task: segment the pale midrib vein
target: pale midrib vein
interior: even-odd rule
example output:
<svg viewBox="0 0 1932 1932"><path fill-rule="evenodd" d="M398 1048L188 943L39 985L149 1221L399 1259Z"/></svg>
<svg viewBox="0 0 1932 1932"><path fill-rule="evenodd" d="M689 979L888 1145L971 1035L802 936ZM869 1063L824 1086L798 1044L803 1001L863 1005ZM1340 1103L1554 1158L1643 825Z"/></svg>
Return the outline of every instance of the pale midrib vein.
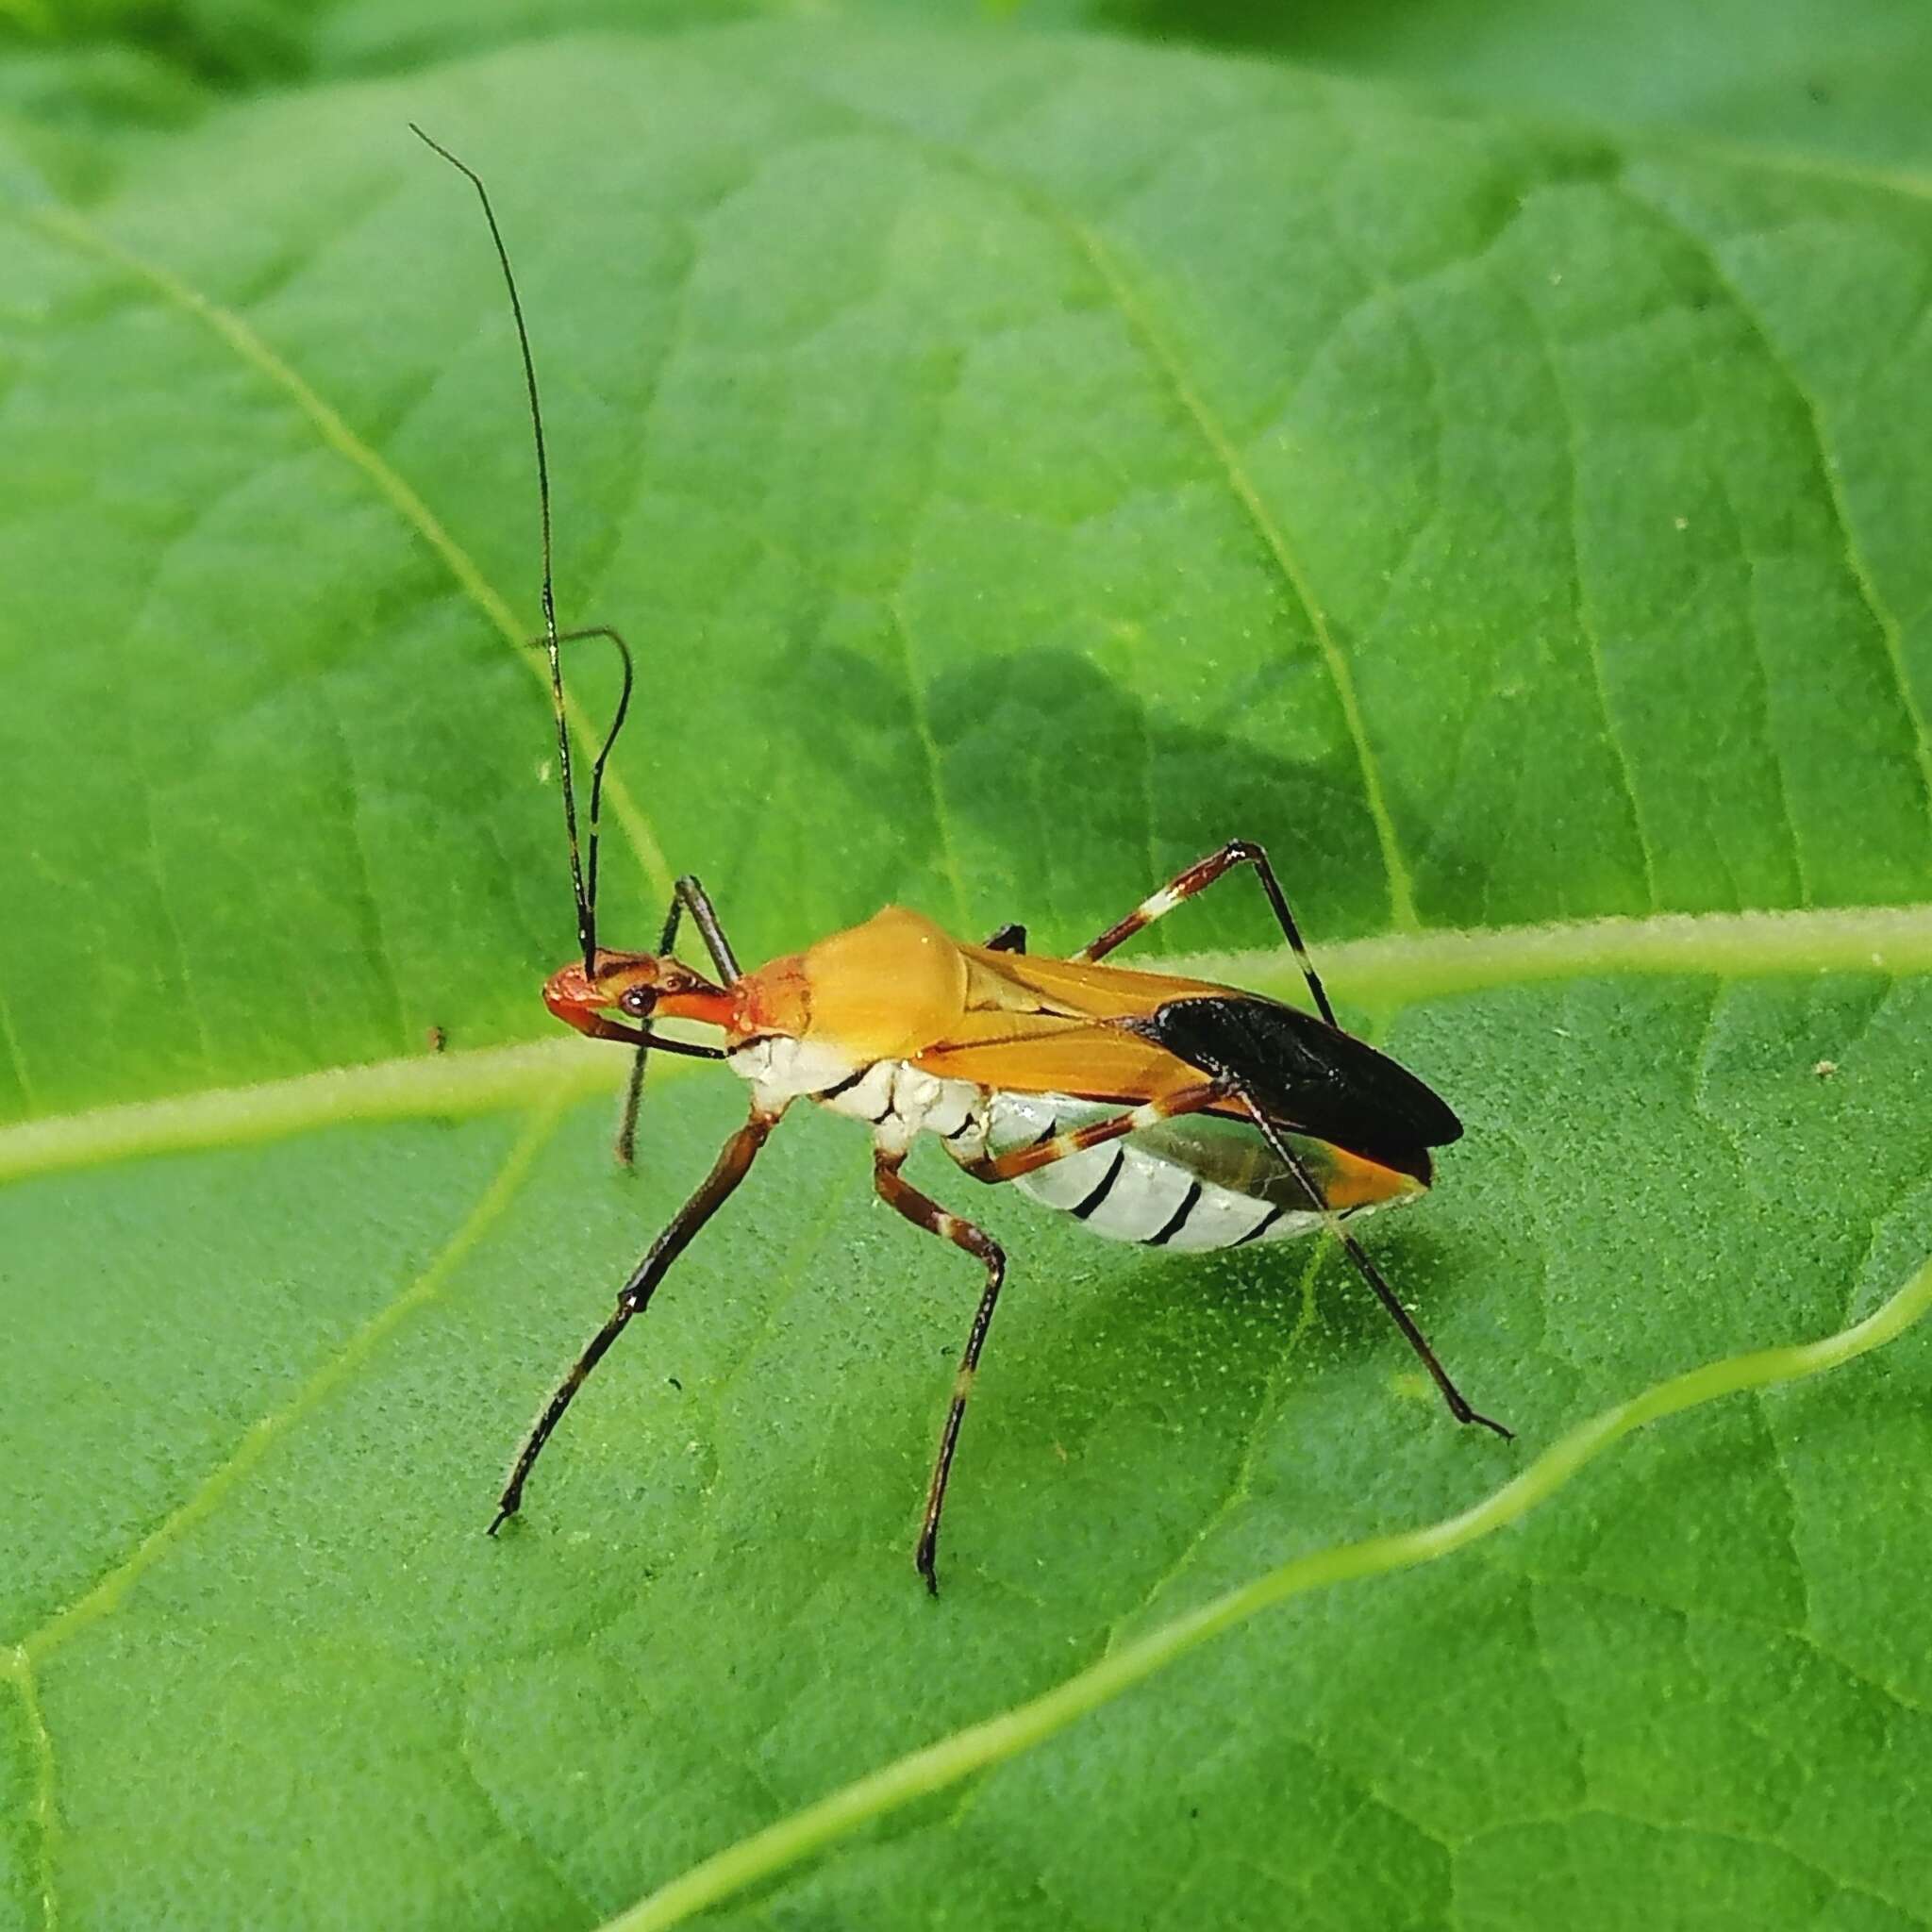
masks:
<svg viewBox="0 0 1932 1932"><path fill-rule="evenodd" d="M436 1296L511 1201L563 1115L564 1097L554 1094L535 1110L488 1187L425 1270L398 1295L361 1326L340 1350L303 1382L287 1402L250 1425L225 1458L125 1557L100 1576L90 1589L18 1641L18 1655L31 1665L42 1661L75 1633L110 1612L142 1575L197 1524L264 1458L275 1442L345 1382L399 1325Z"/></svg>
<svg viewBox="0 0 1932 1932"><path fill-rule="evenodd" d="M420 495L241 315L205 295L162 265L147 260L64 207L15 205L18 215L53 240L110 265L140 281L169 305L207 327L246 364L282 391L310 423L322 441L363 475L406 525L415 531L446 567L454 580L547 690L549 674L541 655L528 648L529 636L508 605ZM674 876L647 819L616 773L606 774L604 792L655 896L669 900ZM572 729L592 742L601 741L572 696L565 696Z"/></svg>
<svg viewBox="0 0 1932 1932"><path fill-rule="evenodd" d="M1320 949L1324 976L1344 1001L1374 1010L1503 986L1638 973L1750 978L1812 973L1875 973L1897 976L1932 972L1932 903L1923 905L1656 915L1483 929L1444 929L1345 941ZM1162 970L1262 987L1292 983L1291 964L1273 950L1182 955L1161 962Z"/></svg>
<svg viewBox="0 0 1932 1932"><path fill-rule="evenodd" d="M1281 1565L1119 1649L1043 1694L899 1758L724 1849L607 1923L602 1932L660 1932L755 1886L767 1883L865 1825L1033 1748L1204 1644L1291 1598L1350 1581L1389 1574L1444 1558L1519 1521L1621 1440L1652 1423L1732 1394L1797 1381L1829 1371L1897 1338L1932 1307L1932 1260L1927 1261L1868 1319L1824 1338L1724 1357L1667 1380L1580 1424L1505 1484L1470 1508L1407 1531L1329 1547Z"/></svg>
<svg viewBox="0 0 1932 1932"><path fill-rule="evenodd" d="M1381 1014L1413 1002L1507 986L1632 973L1742 978L1824 972L1876 973L1897 976L1932 972L1932 904L1909 907L1663 915L1506 928L1428 931L1339 942L1319 948L1324 977L1345 1004ZM548 1041L473 1052L428 1055L0 1126L0 1182L145 1156L242 1145L344 1124L464 1116L514 1108L557 1094L565 1102L617 1089L626 1075L627 1057L572 1034ZM1122 964L1180 973L1266 991L1291 992L1299 982L1291 960L1279 949L1124 958ZM666 1062L653 1077L683 1077L684 1062Z"/></svg>
<svg viewBox="0 0 1932 1932"><path fill-rule="evenodd" d="M295 1077L46 1118L0 1129L0 1182L142 1156L251 1144L335 1124L472 1115L513 1109L556 1094L565 1102L619 1087L626 1075L627 1058L574 1036L509 1047L435 1055L326 1070Z"/></svg>

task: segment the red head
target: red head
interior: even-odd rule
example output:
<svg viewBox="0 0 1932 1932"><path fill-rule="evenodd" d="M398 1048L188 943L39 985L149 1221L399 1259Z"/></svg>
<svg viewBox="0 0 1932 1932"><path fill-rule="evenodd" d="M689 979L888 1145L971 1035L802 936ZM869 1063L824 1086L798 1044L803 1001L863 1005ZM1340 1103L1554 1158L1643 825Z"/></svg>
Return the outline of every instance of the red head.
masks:
<svg viewBox="0 0 1932 1932"><path fill-rule="evenodd" d="M634 1023L665 1018L686 1019L722 1027L729 1034L742 1033L742 994L738 989L719 988L675 958L597 949L591 969L577 961L558 969L544 985L543 999L553 1014L587 1036L679 1051L681 1045L608 1016L607 1009L614 1009Z"/></svg>

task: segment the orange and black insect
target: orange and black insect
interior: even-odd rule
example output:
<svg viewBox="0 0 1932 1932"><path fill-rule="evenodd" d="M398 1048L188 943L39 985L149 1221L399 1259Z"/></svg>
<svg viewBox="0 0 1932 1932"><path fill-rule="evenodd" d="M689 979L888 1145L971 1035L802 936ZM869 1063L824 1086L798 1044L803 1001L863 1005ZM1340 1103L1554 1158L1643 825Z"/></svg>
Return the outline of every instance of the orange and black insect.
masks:
<svg viewBox="0 0 1932 1932"><path fill-rule="evenodd" d="M751 1086L750 1111L701 1185L623 1284L614 1310L561 1380L520 1449L490 1529L517 1512L530 1471L583 1380L648 1302L672 1265L743 1179L773 1129L795 1102L810 1101L870 1125L876 1192L908 1222L969 1253L985 1270L928 1487L914 1561L932 1591L941 1512L966 1405L1005 1276L1005 1255L987 1232L917 1191L900 1172L914 1140L931 1133L975 1180L1009 1184L1105 1236L1174 1250L1198 1251L1330 1230L1424 1363L1457 1421L1510 1433L1469 1404L1343 1219L1419 1196L1432 1181L1432 1151L1460 1137L1457 1116L1424 1081L1339 1025L1276 875L1260 845L1237 839L1188 868L1118 923L1066 958L1028 954L1024 927L1008 924L980 945L958 942L924 915L898 907L748 973L740 968L711 900L694 875L679 878L657 950L631 954L600 947L595 929L601 775L632 693L631 654L610 629L558 633L554 613L547 466L533 360L505 246L481 179L431 141L476 187L510 291L537 448L542 549L541 594L580 954L542 989L549 1010L583 1034L636 1049L619 1150L627 1158L645 1058L655 1049L723 1061ZM1241 866L1253 867L1320 1016L1231 987L1101 963L1134 935ZM591 768L584 854L580 857L558 646L587 635L610 639L624 658L624 685L610 730ZM685 916L704 940L710 975L674 957ZM668 1039L652 1031L665 1018L715 1027L723 1044Z"/></svg>

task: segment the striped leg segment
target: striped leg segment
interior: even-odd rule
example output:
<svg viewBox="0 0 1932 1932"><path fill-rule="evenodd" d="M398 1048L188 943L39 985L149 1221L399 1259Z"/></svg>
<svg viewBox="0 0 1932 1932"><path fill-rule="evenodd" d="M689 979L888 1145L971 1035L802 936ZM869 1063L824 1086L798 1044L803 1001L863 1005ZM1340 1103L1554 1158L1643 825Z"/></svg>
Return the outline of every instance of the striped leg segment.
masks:
<svg viewBox="0 0 1932 1932"><path fill-rule="evenodd" d="M722 983L728 986L741 976L740 965L726 938L710 897L695 874L686 874L675 881L675 899L691 915L705 941Z"/></svg>
<svg viewBox="0 0 1932 1932"><path fill-rule="evenodd" d="M1008 1182L1087 1150L1145 1129L1165 1119L1206 1110L1237 1091L1232 1079L1221 1077L1144 1104L1124 1113L1055 1135L1028 1146L962 1163L967 1173L986 1183Z"/></svg>
<svg viewBox="0 0 1932 1932"><path fill-rule="evenodd" d="M1330 1024L1337 1024L1329 1001L1311 962L1285 894L1262 846L1249 841L1236 840L1187 868L1127 916L1070 958L1076 961L1097 961L1129 939L1241 865L1251 864L1256 869L1271 907L1305 978L1321 1017Z"/></svg>
<svg viewBox="0 0 1932 1932"><path fill-rule="evenodd" d="M946 1211L903 1179L898 1170L903 1157L879 1156L875 1160L875 1187L880 1197L911 1223L956 1244L983 1263L987 1281L963 1351L927 1494L914 1562L930 1593L937 1595L936 1547L944 1498L968 1396L1004 1278L1006 1261L1002 1249L977 1226Z"/></svg>
<svg viewBox="0 0 1932 1932"><path fill-rule="evenodd" d="M1341 1216L1329 1208L1315 1180L1286 1138L1247 1091L1235 1083L1235 1091L1268 1144L1291 1174L1363 1279L1370 1286L1430 1374L1456 1421L1462 1424L1479 1424L1506 1440L1513 1440L1512 1430L1474 1409L1457 1387L1420 1328L1355 1237L1343 1225Z"/></svg>
<svg viewBox="0 0 1932 1932"><path fill-rule="evenodd" d="M739 966L708 892L694 874L678 878L657 950L660 958L673 954L683 912L689 910L706 943L724 984L729 985L741 977ZM636 1124L652 1041L651 1024L644 1020L637 1028L647 1040L635 1050L614 1146L615 1158L626 1169L634 1165Z"/></svg>
<svg viewBox="0 0 1932 1932"><path fill-rule="evenodd" d="M536 1460L581 1384L617 1339L631 1318L643 1311L660 1280L694 1237L741 1183L778 1117L754 1110L746 1124L726 1141L709 1174L660 1235L625 1284L612 1315L592 1337L547 1403L521 1448L489 1528L491 1535L519 1508L524 1487Z"/></svg>

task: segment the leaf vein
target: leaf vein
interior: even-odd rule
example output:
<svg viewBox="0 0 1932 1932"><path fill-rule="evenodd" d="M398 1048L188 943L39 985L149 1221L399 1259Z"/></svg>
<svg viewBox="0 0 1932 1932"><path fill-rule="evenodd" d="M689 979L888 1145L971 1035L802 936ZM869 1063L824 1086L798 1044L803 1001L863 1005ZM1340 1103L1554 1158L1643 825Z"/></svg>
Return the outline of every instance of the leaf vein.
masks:
<svg viewBox="0 0 1932 1932"><path fill-rule="evenodd" d="M0 1048L4 1048L8 1064L11 1068L25 1108L29 1111L37 1109L38 1102L33 1084L29 1078L23 1050L13 1022L9 1004L5 995L4 988L0 988Z"/></svg>
<svg viewBox="0 0 1932 1932"><path fill-rule="evenodd" d="M433 1301L519 1190L539 1153L554 1134L562 1115L562 1100L554 1094L547 1104L535 1108L495 1175L426 1268L305 1381L280 1408L272 1411L246 1428L229 1454L123 1558L108 1569L85 1591L17 1641L19 1653L32 1662L43 1659L70 1639L114 1609L137 1582L211 1512L253 1471L286 1433L306 1419L417 1309Z"/></svg>
<svg viewBox="0 0 1932 1932"><path fill-rule="evenodd" d="M1192 1562L1206 1544L1253 1495L1254 1479L1263 1441L1281 1405L1294 1357L1316 1320L1315 1282L1329 1250L1325 1241L1316 1241L1304 1265L1297 1288L1301 1305L1294 1324L1282 1343L1267 1377L1257 1416L1247 1432L1247 1445L1222 1500L1204 1514L1190 1541L1144 1591L1138 1605L1113 1618L1099 1653L1104 1656L1118 1648L1128 1624L1145 1613Z"/></svg>
<svg viewBox="0 0 1932 1932"><path fill-rule="evenodd" d="M1362 778L1364 796L1387 874L1392 924L1401 931L1419 928L1410 868L1397 837L1377 758L1367 736L1352 671L1286 533L1265 504L1227 434L1196 389L1147 308L1094 227L1063 207L1041 185L1001 171L967 150L927 138L901 122L867 113L844 99L821 93L820 98L854 122L939 159L971 178L1012 196L1069 243L1113 307L1147 365L1166 387L1185 422L1206 447L1225 485L1305 616L1334 687Z"/></svg>
<svg viewBox="0 0 1932 1932"><path fill-rule="evenodd" d="M1160 375L1181 413L1214 458L1219 473L1304 613L1335 691L1360 771L1365 799L1388 876L1391 923L1400 930L1420 927L1410 869L1398 839L1377 758L1369 741L1353 672L1287 534L1266 505L1227 433L1192 383L1146 308L1096 230L1047 202L1058 226L1074 242L1110 297L1146 360Z"/></svg>
<svg viewBox="0 0 1932 1932"><path fill-rule="evenodd" d="M658 1932L805 1861L864 1825L1035 1747L1204 1644L1283 1602L1345 1582L1384 1575L1441 1560L1517 1522L1617 1443L1647 1424L1729 1395L1825 1373L1895 1339L1932 1308L1932 1258L1927 1258L1871 1318L1817 1340L1723 1357L1669 1379L1585 1421L1535 1459L1516 1476L1462 1511L1408 1530L1329 1547L1282 1564L1160 1627L1033 1698L894 1760L726 1847L608 1922L603 1932Z"/></svg>
<svg viewBox="0 0 1932 1932"><path fill-rule="evenodd" d="M445 566L460 591L500 633L539 682L547 686L547 669L539 655L526 648L529 634L506 601L414 488L239 313L200 291L165 266L146 258L87 222L75 208L48 205L25 207L11 205L16 218L74 251L114 268L147 288L167 306L201 324L257 373L283 393L308 421L322 441L362 474L378 494ZM658 897L669 899L674 879L649 821L616 774L606 774L605 793L646 879ZM565 696L573 729L594 741L594 733L573 698Z"/></svg>
<svg viewBox="0 0 1932 1932"><path fill-rule="evenodd" d="M1724 260L1719 249L1658 197L1620 176L1623 192L1691 247L1721 287L1730 306L1761 348L1769 364L1792 395L1804 417L1815 456L1818 477L1841 542L1845 565L1858 594L1880 637L1892 681L1913 735L1918 774L1925 796L1928 820L1932 820L1932 729L1911 684L1900 622L1881 596L1857 533L1827 435L1824 408Z"/></svg>
<svg viewBox="0 0 1932 1932"><path fill-rule="evenodd" d="M1336 988L1357 1006L1379 1012L1425 999L1464 995L1500 987L1634 973L1733 978L1830 973L1932 974L1932 903L1910 906L1622 917L1528 926L1437 930L1341 942L1324 948L1323 966ZM625 1058L573 1037L328 1069L290 1078L35 1118L0 1126L0 1182L145 1155L242 1145L329 1124L476 1114L529 1105L566 1088L571 1098L614 1090L624 1078ZM1143 970L1178 972L1264 991L1291 991L1279 949L1148 958ZM687 1077L682 1065L669 1065L653 1077Z"/></svg>
<svg viewBox="0 0 1932 1932"><path fill-rule="evenodd" d="M343 782L339 807L357 870L353 898L356 917L361 927L365 947L379 975L383 995L390 1009L398 1052L407 1052L408 1041L405 1001L394 955L387 934L372 860L362 824L362 791L358 784L352 742L333 704L324 704L337 741Z"/></svg>
<svg viewBox="0 0 1932 1932"><path fill-rule="evenodd" d="M1530 336L1539 345L1563 424L1568 482L1568 501L1565 518L1576 628L1586 649L1597 705L1603 719L1605 741L1629 808L1632 830L1641 864L1646 900L1653 910L1661 909L1654 848L1646 830L1630 758L1612 708L1601 634L1592 615L1586 588L1581 531L1582 452L1577 412L1562 376L1554 341L1529 304L1520 303Z"/></svg>
<svg viewBox="0 0 1932 1932"><path fill-rule="evenodd" d="M954 900L956 915L962 924L968 921L967 897L942 782L941 752L934 732L926 694L914 662L910 633L899 595L895 593L888 603L888 620L896 638L915 738L920 747L942 870Z"/></svg>

